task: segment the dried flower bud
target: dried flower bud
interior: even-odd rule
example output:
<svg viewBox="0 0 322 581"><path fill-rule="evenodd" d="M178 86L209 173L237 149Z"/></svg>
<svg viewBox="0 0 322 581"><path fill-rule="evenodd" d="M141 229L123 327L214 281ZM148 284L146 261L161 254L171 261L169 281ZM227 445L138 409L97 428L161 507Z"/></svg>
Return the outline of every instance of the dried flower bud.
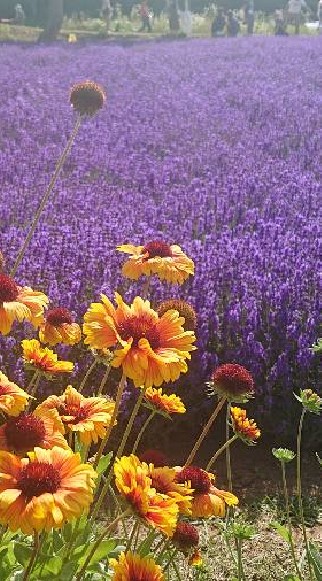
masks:
<svg viewBox="0 0 322 581"><path fill-rule="evenodd" d="M240 402L244 402L254 394L254 381L249 371L239 364L228 363L219 366L214 372L210 382L208 384L210 389L217 393L221 396L225 396L229 401Z"/></svg>
<svg viewBox="0 0 322 581"><path fill-rule="evenodd" d="M314 392L310 389L300 390L300 397L294 394L296 398L303 406L305 410L318 415L321 413L322 403L322 398L318 394Z"/></svg>
<svg viewBox="0 0 322 581"><path fill-rule="evenodd" d="M179 313L179 315L185 318L184 329L188 331L194 331L196 327L197 321L196 314L192 305L187 302L183 300L175 299L172 299L161 302L157 309L159 317L162 317L163 314L169 310L176 309Z"/></svg>
<svg viewBox="0 0 322 581"><path fill-rule="evenodd" d="M180 550L185 553L189 552L194 548L198 546L199 542L199 532L195 526L185 522L179 522L173 535L172 540L173 544Z"/></svg>
<svg viewBox="0 0 322 581"><path fill-rule="evenodd" d="M90 80L75 84L71 89L70 94L70 103L74 110L82 116L92 116L103 107L106 97L106 96L101 86Z"/></svg>

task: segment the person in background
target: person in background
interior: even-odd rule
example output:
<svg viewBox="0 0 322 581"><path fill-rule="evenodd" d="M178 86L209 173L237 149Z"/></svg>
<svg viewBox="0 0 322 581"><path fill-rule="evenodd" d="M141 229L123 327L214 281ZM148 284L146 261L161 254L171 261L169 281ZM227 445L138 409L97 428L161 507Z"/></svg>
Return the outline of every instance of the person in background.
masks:
<svg viewBox="0 0 322 581"><path fill-rule="evenodd" d="M19 3L15 5L15 11L14 24L21 25L23 25L25 22L25 13L23 8L21 4L19 4Z"/></svg>
<svg viewBox="0 0 322 581"><path fill-rule="evenodd" d="M252 35L254 31L255 14L254 11L254 0L248 0L245 6L245 19L247 27L247 34Z"/></svg>
<svg viewBox="0 0 322 581"><path fill-rule="evenodd" d="M143 0L140 7L139 12L139 13L141 20L141 27L139 31L140 32L147 30L148 32L152 32L152 27L151 27L149 10L147 0Z"/></svg>
<svg viewBox="0 0 322 581"><path fill-rule="evenodd" d="M223 37L225 33L226 21L225 14L224 16L224 11L222 8L218 8L216 15L212 23L211 28L211 36L214 37Z"/></svg>
<svg viewBox="0 0 322 581"><path fill-rule="evenodd" d="M111 7L110 0L102 0L101 14L104 21L105 21L106 27L106 32L109 32L111 15Z"/></svg>
<svg viewBox="0 0 322 581"><path fill-rule="evenodd" d="M171 32L175 33L179 32L180 28L180 24L177 0L170 0L170 2L168 8L169 27Z"/></svg>
<svg viewBox="0 0 322 581"><path fill-rule="evenodd" d="M295 34L299 34L301 21L302 9L303 8L307 9L307 5L305 1L303 0L289 0L288 3L288 17L289 23L294 25L295 29Z"/></svg>
<svg viewBox="0 0 322 581"><path fill-rule="evenodd" d="M230 37L237 37L240 31L240 25L232 10L228 10L227 25L227 36Z"/></svg>
<svg viewBox="0 0 322 581"><path fill-rule="evenodd" d="M276 10L275 13L275 35L282 36L288 36L288 34L286 30L286 24L283 10Z"/></svg>

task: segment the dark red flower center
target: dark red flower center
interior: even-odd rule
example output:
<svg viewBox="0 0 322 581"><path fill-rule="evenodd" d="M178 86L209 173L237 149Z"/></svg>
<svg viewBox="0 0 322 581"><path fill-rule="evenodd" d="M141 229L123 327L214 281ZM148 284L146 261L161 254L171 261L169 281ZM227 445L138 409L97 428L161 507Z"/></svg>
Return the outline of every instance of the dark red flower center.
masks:
<svg viewBox="0 0 322 581"><path fill-rule="evenodd" d="M15 301L18 295L18 288L14 280L10 277L0 272L0 303L7 302L11 302Z"/></svg>
<svg viewBox="0 0 322 581"><path fill-rule="evenodd" d="M144 314L139 316L127 317L118 327L118 332L121 338L125 341L127 341L132 338L133 339L132 346L137 347L140 339L147 339L152 349L155 350L160 346L160 335L156 326L155 319L148 314Z"/></svg>
<svg viewBox="0 0 322 581"><path fill-rule="evenodd" d="M71 314L68 309L64 308L55 308L48 311L46 317L47 322L51 325L55 327L58 327L63 324L71 324L73 320Z"/></svg>
<svg viewBox="0 0 322 581"><path fill-rule="evenodd" d="M140 454L140 458L141 462L144 462L148 464L152 463L155 467L163 467L169 465L169 461L166 455L161 451L160 451L153 449L149 449Z"/></svg>
<svg viewBox="0 0 322 581"><path fill-rule="evenodd" d="M172 540L175 546L184 551L187 551L199 545L199 533L196 527L188 523L183 522L179 522L177 526L176 530L172 538Z"/></svg>
<svg viewBox="0 0 322 581"><path fill-rule="evenodd" d="M215 371L212 379L215 385L219 387L217 388L229 396L240 396L253 393L254 391L254 381L250 373L242 365L228 363L219 366Z"/></svg>
<svg viewBox="0 0 322 581"><path fill-rule="evenodd" d="M55 493L59 488L61 481L60 475L57 469L51 464L43 462L31 462L22 469L18 479L17 480L17 487L22 490L22 492L27 499L30 500L35 496L39 496L46 493Z"/></svg>
<svg viewBox="0 0 322 581"><path fill-rule="evenodd" d="M171 246L166 243L162 241L153 241L149 242L144 246L143 253L148 255L147 259L157 257L171 257L172 255Z"/></svg>
<svg viewBox="0 0 322 581"><path fill-rule="evenodd" d="M205 471L198 467L192 466L187 466L178 473L176 477L177 482L183 484L186 482L190 482L191 486L195 491L196 493L205 494L210 491L211 483L209 475Z"/></svg>
<svg viewBox="0 0 322 581"><path fill-rule="evenodd" d="M35 446L39 446L45 437L46 432L45 425L42 419L32 414L23 413L18 416L9 419L5 426L5 433L8 447L16 451L27 451L32 450Z"/></svg>
<svg viewBox="0 0 322 581"><path fill-rule="evenodd" d="M68 420L67 424L77 424L88 417L88 411L83 407L81 407L77 404L73 404L69 403L71 404L64 404L63 407L62 411L62 415L67 416L72 416L73 418L72 420Z"/></svg>

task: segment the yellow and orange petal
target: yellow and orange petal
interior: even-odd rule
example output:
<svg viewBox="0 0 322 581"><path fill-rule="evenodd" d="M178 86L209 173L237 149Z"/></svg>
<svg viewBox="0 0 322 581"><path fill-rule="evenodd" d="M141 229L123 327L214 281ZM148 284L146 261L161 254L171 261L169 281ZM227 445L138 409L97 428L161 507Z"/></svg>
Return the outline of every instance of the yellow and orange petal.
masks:
<svg viewBox="0 0 322 581"><path fill-rule="evenodd" d="M15 417L9 418L6 423L0 426L0 450L5 450L23 456L36 447L50 449L56 446L66 449L70 448L63 435L64 429L56 410L44 410L42 414L35 410L34 412L26 413L22 413Z"/></svg>
<svg viewBox="0 0 322 581"><path fill-rule="evenodd" d="M123 275L133 280L137 280L142 275L148 276L155 275L161 279L174 284L183 284L190 275L194 275L194 263L182 250L179 245L170 245L162 241L151 241L144 246L122 245L116 249L131 256L124 264L122 270Z"/></svg>
<svg viewBox="0 0 322 581"><path fill-rule="evenodd" d="M117 458L114 466L115 482L117 490L127 501L131 506L136 514L146 523L158 529L166 535L171 536L176 526L178 516L179 508L176 500L164 494L157 493L155 489L152 485L152 480L149 476L149 466L142 462L134 455L126 457Z"/></svg>
<svg viewBox="0 0 322 581"><path fill-rule="evenodd" d="M193 490L188 483L182 484L177 483L176 478L176 469L165 466L157 468L150 464L149 469L149 475L152 481L152 487L155 488L158 493L165 494L176 501L178 505L180 514L190 515L192 506Z"/></svg>
<svg viewBox="0 0 322 581"><path fill-rule="evenodd" d="M203 562L201 553L199 549L196 549L192 555L190 557L188 561L188 563L190 566L199 567L201 566Z"/></svg>
<svg viewBox="0 0 322 581"><path fill-rule="evenodd" d="M160 566L156 564L154 560L150 557L141 557L140 555L129 552L119 554L118 560L112 558L109 563L113 570L111 581L164 581L165 579Z"/></svg>
<svg viewBox="0 0 322 581"><path fill-rule="evenodd" d="M0 412L10 416L16 416L25 409L31 396L28 394L14 383L10 381L4 373L0 372Z"/></svg>
<svg viewBox="0 0 322 581"><path fill-rule="evenodd" d="M22 341L23 355L24 362L28 365L32 366L34 369L45 374L54 374L66 372L69 373L73 371L74 366L72 362L64 361L58 361L57 355L51 350L47 348L42 348L38 340L34 339L30 340L26 339Z"/></svg>
<svg viewBox="0 0 322 581"><path fill-rule="evenodd" d="M167 395L162 393L162 388L158 389L151 387L146 389L145 395L145 399L156 409L169 414L176 413L185 413L186 411L185 406L180 397L174 394Z"/></svg>
<svg viewBox="0 0 322 581"><path fill-rule="evenodd" d="M231 415L232 425L234 433L247 443L253 443L260 437L261 433L254 420L252 419L248 419L246 410L238 407L231 407Z"/></svg>
<svg viewBox="0 0 322 581"><path fill-rule="evenodd" d="M90 465L82 464L79 454L75 454L70 450L55 447L50 450L36 448L28 454L28 458L20 458L5 451L0 451L0 523L8 527L13 532L20 530L25 534L29 535L36 531L45 530L49 531L53 528L60 528L67 522L87 512L92 501L95 484L96 473Z"/></svg>
<svg viewBox="0 0 322 581"><path fill-rule="evenodd" d="M0 272L0 334L7 335L10 331L12 326L15 321L21 322L26 321L30 322L34 327L38 327L42 319L44 311L49 301L47 296L43 292L34 291L29 287L19 287L12 277Z"/></svg>
<svg viewBox="0 0 322 581"><path fill-rule="evenodd" d="M81 441L87 445L97 442L105 437L107 428L110 425L115 406L115 402L104 397L84 397L74 388L69 385L61 396L52 395L39 405L37 409L39 414L45 413L48 410L54 410L58 413L61 420L67 431L77 432Z"/></svg>
<svg viewBox="0 0 322 581"><path fill-rule="evenodd" d="M113 367L122 367L124 375L132 380L137 387L143 386L147 387L160 386L163 382L176 381L181 373L185 373L188 369L186 360L191 358L190 352L196 348L192 345L196 338L193 332L184 331L183 325L184 321L175 310L167 311L160 319L157 313L150 307L150 303L140 297L136 297L131 305L127 305L120 295L116 294L116 309L105 295L101 296L102 302L92 304L86 313L84 327L85 343L94 349L104 349L119 346L114 353Z"/></svg>
<svg viewBox="0 0 322 581"><path fill-rule="evenodd" d="M39 329L39 338L42 343L46 343L53 346L59 343L70 345L73 345L77 343L81 340L81 331L80 327L77 323L73 322L71 313L66 308L59 307L48 311L44 320Z"/></svg>

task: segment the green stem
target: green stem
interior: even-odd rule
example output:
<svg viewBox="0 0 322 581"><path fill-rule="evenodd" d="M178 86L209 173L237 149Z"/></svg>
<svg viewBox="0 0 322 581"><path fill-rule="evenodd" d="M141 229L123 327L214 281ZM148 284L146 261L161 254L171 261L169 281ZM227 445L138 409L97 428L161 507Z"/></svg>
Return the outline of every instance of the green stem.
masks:
<svg viewBox="0 0 322 581"><path fill-rule="evenodd" d="M35 377L30 394L34 398L37 391L41 377L41 374L38 372L36 372L35 375Z"/></svg>
<svg viewBox="0 0 322 581"><path fill-rule="evenodd" d="M31 572L32 574L32 570L38 555L39 547L39 537L38 532L34 532L34 543L32 552L29 563L24 573L23 580L21 581L27 581L30 577Z"/></svg>
<svg viewBox="0 0 322 581"><path fill-rule="evenodd" d="M299 507L302 530L305 545L308 564L310 581L313 581L313 576L310 558L309 545L308 541L306 528L305 524L303 506L302 494L301 471L301 450L302 434L304 417L306 411L304 407L303 407L299 423L297 438L297 492Z"/></svg>
<svg viewBox="0 0 322 581"><path fill-rule="evenodd" d="M238 566L238 581L242 581L244 580L244 576L242 562L242 543L241 539L237 539L237 546Z"/></svg>
<svg viewBox="0 0 322 581"><path fill-rule="evenodd" d="M135 419L138 414L145 394L146 388L142 388L141 387L139 396L133 408L130 418L128 422L122 438L122 440L117 451L116 456L117 457L119 458L123 453L128 437L132 429L134 422Z"/></svg>
<svg viewBox="0 0 322 581"><path fill-rule="evenodd" d="M220 455L224 452L226 448L232 444L239 437L235 434L221 446L210 460L209 461L206 470L209 471Z"/></svg>
<svg viewBox="0 0 322 581"><path fill-rule="evenodd" d="M110 373L111 367L109 364L107 367L106 365L106 370L102 380L98 391L97 396L100 396L102 393L108 378Z"/></svg>
<svg viewBox="0 0 322 581"><path fill-rule="evenodd" d="M134 539L134 537L139 525L139 521L137 520L136 520L133 525L129 538L127 543L126 548L127 551L130 550Z"/></svg>
<svg viewBox="0 0 322 581"><path fill-rule="evenodd" d="M145 432L148 426L157 413L156 410L153 410L149 415L146 420L144 424L143 424L139 433L136 439L133 447L132 452L134 455L136 452L143 435Z"/></svg>
<svg viewBox="0 0 322 581"><path fill-rule="evenodd" d="M102 534L98 537L94 543L92 548L82 567L76 577L76 581L81 581L81 580L86 572L86 570L92 559L96 551L105 537L109 535L115 528L120 521L126 516L130 514L130 509L128 509L119 516L112 521L104 530Z"/></svg>
<svg viewBox="0 0 322 581"><path fill-rule="evenodd" d="M117 393L113 415L112 417L105 436L101 443L100 447L96 455L94 465L94 469L96 468L104 451L106 445L111 433L115 423L119 410L124 390L125 389L126 377L123 375L119 384Z"/></svg>
<svg viewBox="0 0 322 581"><path fill-rule="evenodd" d="M147 298L150 286L150 281L151 281L150 277L147 277L142 289L141 296L145 301Z"/></svg>
<svg viewBox="0 0 322 581"><path fill-rule="evenodd" d="M175 549L172 553L169 559L169 560L165 566L164 565L163 572L167 571L174 560L178 552L178 549Z"/></svg>
<svg viewBox="0 0 322 581"><path fill-rule="evenodd" d="M232 479L231 458L230 449L228 445L226 448L226 472L229 492L232 492ZM227 403L226 416L226 442L229 441L230 437L230 417L231 403Z"/></svg>
<svg viewBox="0 0 322 581"><path fill-rule="evenodd" d="M95 358L94 360L89 368L86 373L79 387L78 388L78 392L81 394L86 384L87 380L91 374L95 367L97 363L97 361Z"/></svg>
<svg viewBox="0 0 322 581"><path fill-rule="evenodd" d="M289 535L289 541L291 553L296 571L298 576L301 581L303 581L302 577L296 558L292 531L292 527L290 518L290 514L289 497L287 487L285 467L285 463L281 462L282 473L283 481L284 495L285 499L286 511L287 520Z"/></svg>
<svg viewBox="0 0 322 581"><path fill-rule="evenodd" d="M54 173L45 193L42 198L28 233L25 239L22 247L18 255L9 276L14 277L28 247L39 221L41 215L49 199L51 193L55 185L59 175L63 167L65 161L70 152L72 145L77 134L81 123L81 117L78 116L73 130L63 152L56 165Z"/></svg>
<svg viewBox="0 0 322 581"><path fill-rule="evenodd" d="M202 443L206 437L217 416L222 408L226 400L223 396L219 401L214 411L210 417L208 421L204 427L199 437L195 443L185 463L185 467L186 466L191 464Z"/></svg>

